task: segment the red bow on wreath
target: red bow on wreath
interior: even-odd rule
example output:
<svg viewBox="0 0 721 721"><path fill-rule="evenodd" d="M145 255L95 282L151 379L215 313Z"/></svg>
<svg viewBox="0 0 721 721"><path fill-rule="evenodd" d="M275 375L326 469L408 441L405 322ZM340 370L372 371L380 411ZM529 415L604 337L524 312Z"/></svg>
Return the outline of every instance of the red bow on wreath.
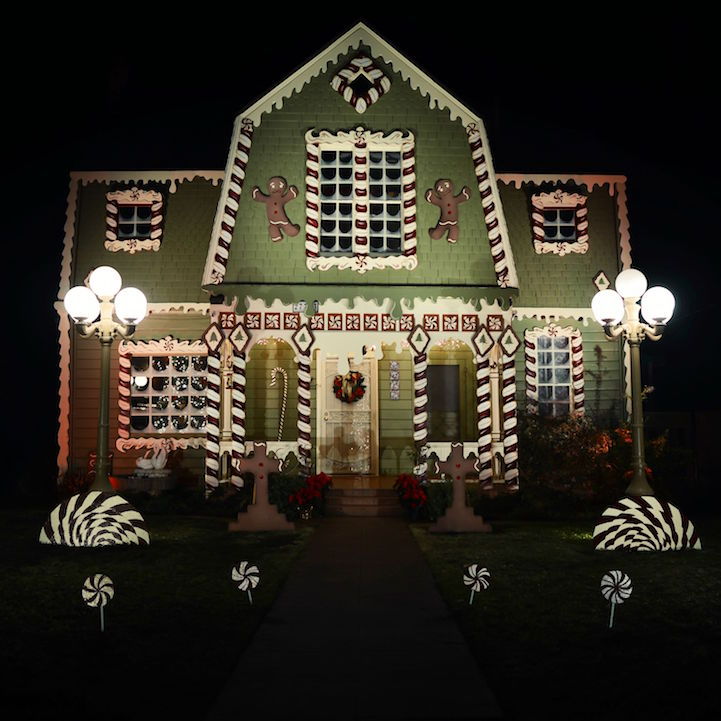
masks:
<svg viewBox="0 0 721 721"><path fill-rule="evenodd" d="M344 375L336 375L333 382L333 390L336 398L343 402L350 403L356 402L364 396L366 389L364 383L364 376L358 371L351 371Z"/></svg>

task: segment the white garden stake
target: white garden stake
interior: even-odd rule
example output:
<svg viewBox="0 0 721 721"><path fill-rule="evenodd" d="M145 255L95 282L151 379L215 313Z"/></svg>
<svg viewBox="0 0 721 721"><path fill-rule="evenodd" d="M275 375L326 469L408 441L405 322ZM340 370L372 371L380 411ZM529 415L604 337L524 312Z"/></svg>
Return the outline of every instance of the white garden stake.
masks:
<svg viewBox="0 0 721 721"><path fill-rule="evenodd" d="M86 578L82 590L82 596L86 604L91 607L100 607L100 618L101 632L104 632L104 607L114 596L114 586L112 580L107 576L99 574Z"/></svg>
<svg viewBox="0 0 721 721"><path fill-rule="evenodd" d="M609 629L613 627L614 613L616 604L620 604L630 597L632 590L631 578L626 574L618 570L613 570L604 575L601 581L601 592L604 597L610 601L611 606L609 624Z"/></svg>
<svg viewBox="0 0 721 721"><path fill-rule="evenodd" d="M474 593L479 592L481 589L485 590L490 585L490 573L487 568L480 568L478 564L472 564L467 567L463 577L464 584L471 587L471 592L469 601L469 605L473 603Z"/></svg>
<svg viewBox="0 0 721 721"><path fill-rule="evenodd" d="M248 565L248 561L244 561L233 567L231 576L233 581L239 581L238 589L242 591L247 591L249 601L252 605L252 599L251 588L255 588L259 583L260 580L258 567L254 565Z"/></svg>

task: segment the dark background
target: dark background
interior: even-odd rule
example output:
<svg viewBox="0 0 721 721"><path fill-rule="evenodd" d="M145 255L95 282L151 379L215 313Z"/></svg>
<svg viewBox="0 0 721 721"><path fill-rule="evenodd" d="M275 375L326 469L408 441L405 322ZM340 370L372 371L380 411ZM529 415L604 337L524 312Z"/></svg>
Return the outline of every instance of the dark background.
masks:
<svg viewBox="0 0 721 721"><path fill-rule="evenodd" d="M309 7L305 15L291 18L280 6L254 5L227 15L218 9L210 23L191 13L171 28L169 14L151 16L146 8L101 18L38 15L24 23L6 27L4 69L6 182L3 245L9 252L5 267L5 303L11 308L3 374L11 391L6 419L15 430L5 434L10 487L32 467L37 488L54 482L57 423L57 317L52 305L57 295L70 170L224 169L234 117L356 23L362 20L486 121L496 171L615 173L627 175L633 264L646 274L651 285L667 285L677 297L676 313L660 343L643 343L644 382L656 386L645 407L650 410L716 410L720 408L717 321L719 272L718 42L702 19L655 15L634 21L614 7L597 7L595 16L584 17L574 5L530 13L515 7L504 17L457 4L396 14L344 15Z"/></svg>

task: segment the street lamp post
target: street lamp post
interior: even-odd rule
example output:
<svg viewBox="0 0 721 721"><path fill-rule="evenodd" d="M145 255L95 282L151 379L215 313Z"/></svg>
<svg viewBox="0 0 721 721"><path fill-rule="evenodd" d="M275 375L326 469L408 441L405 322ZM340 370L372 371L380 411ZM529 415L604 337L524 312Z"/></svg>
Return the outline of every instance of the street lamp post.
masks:
<svg viewBox="0 0 721 721"><path fill-rule="evenodd" d="M628 341L630 352L630 361L632 413L631 419L632 439L632 480L625 493L634 496L655 495L646 478L642 402L640 354L640 344L644 339L659 340L673 313L675 302L672 292L658 285L647 290L647 281L643 273L630 267L617 276L615 283L616 290L608 289L597 292L592 301L592 311L597 321L603 326L606 336L611 339L621 338Z"/></svg>
<svg viewBox="0 0 721 721"><path fill-rule="evenodd" d="M97 336L101 345L101 373L100 400L97 442L96 475L91 489L101 491L112 491L108 478L109 384L111 346L116 336L131 338L137 324L147 315L147 300L142 291L132 287L123 288L120 274L112 267L100 266L91 273L88 280L88 286L75 286L68 291L64 299L65 309L73 319L83 337Z"/></svg>

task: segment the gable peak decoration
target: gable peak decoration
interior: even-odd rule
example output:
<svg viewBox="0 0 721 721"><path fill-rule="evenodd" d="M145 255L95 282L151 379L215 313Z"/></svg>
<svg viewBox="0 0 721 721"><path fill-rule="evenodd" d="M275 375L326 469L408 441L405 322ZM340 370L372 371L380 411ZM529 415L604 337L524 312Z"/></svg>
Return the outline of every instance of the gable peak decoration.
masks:
<svg viewBox="0 0 721 721"><path fill-rule="evenodd" d="M368 55L362 54L350 61L334 75L331 81L331 86L357 113L362 114L369 107L378 101L391 87L390 80Z"/></svg>

